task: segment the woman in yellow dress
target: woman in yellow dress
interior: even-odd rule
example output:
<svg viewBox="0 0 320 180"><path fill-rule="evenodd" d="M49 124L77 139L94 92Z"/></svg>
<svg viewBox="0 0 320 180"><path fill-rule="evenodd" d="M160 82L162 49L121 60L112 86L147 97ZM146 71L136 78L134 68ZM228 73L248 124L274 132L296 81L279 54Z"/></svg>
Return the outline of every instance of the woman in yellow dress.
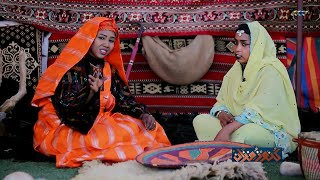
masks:
<svg viewBox="0 0 320 180"><path fill-rule="evenodd" d="M286 69L279 59L276 58L276 50L275 45L265 28L255 21L240 25L236 31L235 36L235 41L234 52L237 60L232 67L224 77L220 90L217 97L217 101L214 105L209 114L198 115L193 121L193 125L199 140L230 141L244 143L260 147L274 147L283 148L283 158L286 154L295 150L296 144L292 142L292 138L297 136L300 131L300 123L297 111L296 101L294 92Z"/></svg>

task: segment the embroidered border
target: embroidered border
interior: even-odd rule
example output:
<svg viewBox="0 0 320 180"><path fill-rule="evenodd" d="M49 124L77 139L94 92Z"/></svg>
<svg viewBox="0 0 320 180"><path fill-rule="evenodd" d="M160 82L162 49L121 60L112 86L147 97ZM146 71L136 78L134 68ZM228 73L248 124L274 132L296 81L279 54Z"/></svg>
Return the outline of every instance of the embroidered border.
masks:
<svg viewBox="0 0 320 180"><path fill-rule="evenodd" d="M182 35L211 34L221 34L232 31L241 22L257 20L261 22L269 32L276 32L297 33L296 24L297 18L294 12L297 8L297 1L293 0L275 0L271 1L257 0L248 0L244 2L234 1L231 3L228 1L213 1L187 0L189 1L175 0L105 0L100 2L94 1L60 1L12 0L1 0L1 6L0 15L6 19L37 25L40 28L54 32L65 32L72 33L76 32L81 25L88 20L96 16L102 16L115 18L118 24L120 31L120 35L128 37L135 37L137 33L137 28L129 27L127 23L137 22L141 23L147 28L144 34L153 35L166 35L178 34ZM304 17L304 33L319 33L320 25L319 20L320 0L310 0L304 3L304 10L308 12Z"/></svg>

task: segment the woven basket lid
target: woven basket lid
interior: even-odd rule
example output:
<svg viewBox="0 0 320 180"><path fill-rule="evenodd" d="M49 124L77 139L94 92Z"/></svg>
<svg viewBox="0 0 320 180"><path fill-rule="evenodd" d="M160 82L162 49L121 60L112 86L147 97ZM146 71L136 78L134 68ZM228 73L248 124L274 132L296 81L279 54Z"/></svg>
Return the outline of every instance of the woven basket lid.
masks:
<svg viewBox="0 0 320 180"><path fill-rule="evenodd" d="M303 132L299 133L298 137L301 138L314 141L320 142L320 131L313 131L309 132Z"/></svg>
<svg viewBox="0 0 320 180"><path fill-rule="evenodd" d="M247 144L240 143L234 142L206 141L200 141L198 142L194 142L158 148L143 152L136 157L136 161L143 165L151 167L164 168L179 168L185 166L190 163L214 163L223 162L232 159L232 148L250 148L251 146Z"/></svg>

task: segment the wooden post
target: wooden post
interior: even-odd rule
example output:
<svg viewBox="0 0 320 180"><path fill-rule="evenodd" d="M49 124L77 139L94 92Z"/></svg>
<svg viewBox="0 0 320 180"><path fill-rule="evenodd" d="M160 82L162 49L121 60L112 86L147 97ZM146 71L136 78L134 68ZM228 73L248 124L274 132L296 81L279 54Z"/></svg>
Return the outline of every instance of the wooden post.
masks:
<svg viewBox="0 0 320 180"><path fill-rule="evenodd" d="M303 38L303 18L304 14L303 7L303 0L296 0L298 1L298 5L297 22L297 45L296 43L297 51L297 58L296 77L296 90L297 106L299 107L301 104L301 76L302 62L301 64L302 56Z"/></svg>

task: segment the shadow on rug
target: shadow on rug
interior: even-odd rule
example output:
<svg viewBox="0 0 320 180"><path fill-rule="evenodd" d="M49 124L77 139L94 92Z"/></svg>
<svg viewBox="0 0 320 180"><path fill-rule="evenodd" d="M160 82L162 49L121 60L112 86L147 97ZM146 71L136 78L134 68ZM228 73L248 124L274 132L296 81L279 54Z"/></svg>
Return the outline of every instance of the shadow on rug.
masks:
<svg viewBox="0 0 320 180"><path fill-rule="evenodd" d="M193 119L200 113L181 113L167 114L165 115L158 112L152 114L158 122L164 129L168 137L168 138L172 144L173 145L185 143L193 142L198 139L197 138L192 123Z"/></svg>

